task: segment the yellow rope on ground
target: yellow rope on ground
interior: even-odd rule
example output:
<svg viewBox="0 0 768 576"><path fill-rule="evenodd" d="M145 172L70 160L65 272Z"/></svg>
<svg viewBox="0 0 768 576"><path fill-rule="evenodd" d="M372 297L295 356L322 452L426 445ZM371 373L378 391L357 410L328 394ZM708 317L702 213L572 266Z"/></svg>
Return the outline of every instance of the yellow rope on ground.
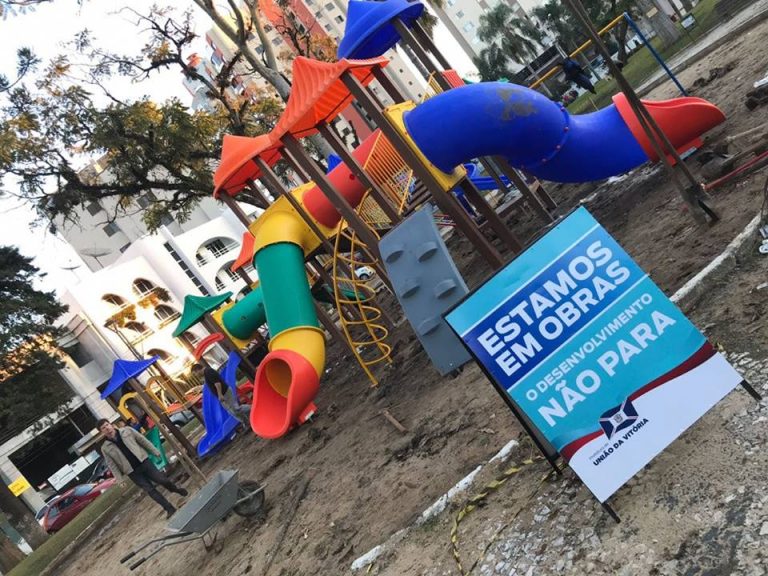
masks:
<svg viewBox="0 0 768 576"><path fill-rule="evenodd" d="M522 505L513 517L496 532L479 557L473 563L469 570L465 571L461 561L458 533L459 526L463 519L484 502L487 497L504 485L512 477L520 472L525 468L544 458L538 457L525 459L520 465L510 467L498 477L487 484L483 490L468 500L463 508L459 511L454 519L450 534L452 553L461 576L468 576L472 571L501 533L514 521L524 508ZM543 484L556 471L552 470L544 475L534 491L526 498L525 502L529 501L536 495Z"/></svg>

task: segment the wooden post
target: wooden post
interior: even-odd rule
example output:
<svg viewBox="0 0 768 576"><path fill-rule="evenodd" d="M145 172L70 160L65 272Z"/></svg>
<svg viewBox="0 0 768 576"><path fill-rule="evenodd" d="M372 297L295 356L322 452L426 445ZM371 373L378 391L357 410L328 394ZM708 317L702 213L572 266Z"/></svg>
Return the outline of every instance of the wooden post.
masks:
<svg viewBox="0 0 768 576"><path fill-rule="evenodd" d="M369 93L353 74L346 72L341 76L342 80L361 105L374 120L399 154L411 167L416 175L429 190L438 206L442 210L452 218L455 224L477 249L494 270L502 266L503 260L500 254L488 241L474 224L468 215L455 199L450 197L419 158L404 138L389 121L382 111L370 97Z"/></svg>
<svg viewBox="0 0 768 576"><path fill-rule="evenodd" d="M139 382L134 378L130 378L127 382L132 389L137 393L140 405L147 415L152 418L160 429L167 432L163 435L179 456L179 460L191 478L196 474L204 482L208 479L195 464L197 456L196 450L179 429L168 419L163 410L157 410L152 407L156 406Z"/></svg>
<svg viewBox="0 0 768 576"><path fill-rule="evenodd" d="M134 378L130 378L128 381L129 386L133 389L145 404L144 409L155 413L151 415L158 425L162 424L167 430L173 438L175 438L189 456L194 459L198 457L195 449L183 433L172 423L163 410L159 407L153 411L152 408L155 404L151 398L146 392L141 384Z"/></svg>
<svg viewBox="0 0 768 576"><path fill-rule="evenodd" d="M339 155L354 175L362 182L364 186L370 189L370 193L385 213L394 226L401 220L396 208L392 204L389 198L383 190L370 178L356 158L349 151L339 137L324 122L318 125L319 132L329 143Z"/></svg>
<svg viewBox="0 0 768 576"><path fill-rule="evenodd" d="M417 19L413 24L412 32L415 39L427 49L427 51L433 55L441 66L446 70L453 69L447 59L437 47L431 38L422 26L420 22Z"/></svg>
<svg viewBox="0 0 768 576"><path fill-rule="evenodd" d="M522 245L513 232L507 227L493 208L486 202L481 193L468 178L464 178L459 185L464 191L469 201L474 204L499 238L512 252L516 253L521 251Z"/></svg>
<svg viewBox="0 0 768 576"><path fill-rule="evenodd" d="M226 192L222 192L219 196L222 200L225 205L234 213L237 218L245 227L247 229L250 224L251 220L249 218L233 197L229 196Z"/></svg>
<svg viewBox="0 0 768 576"><path fill-rule="evenodd" d="M552 222L554 219L541 200L531 189L524 180L510 164L503 157L497 156L493 158L503 171L505 176L516 186L528 203L539 216L547 223Z"/></svg>
<svg viewBox="0 0 768 576"><path fill-rule="evenodd" d="M385 271L380 263L381 259L378 247L378 238L346 199L335 189L326 176L315 164L297 140L290 133L283 136L282 141L293 154L295 158L305 169L310 175L321 191L340 213L347 223L364 242L372 257L373 265L382 281L392 290L392 285Z"/></svg>

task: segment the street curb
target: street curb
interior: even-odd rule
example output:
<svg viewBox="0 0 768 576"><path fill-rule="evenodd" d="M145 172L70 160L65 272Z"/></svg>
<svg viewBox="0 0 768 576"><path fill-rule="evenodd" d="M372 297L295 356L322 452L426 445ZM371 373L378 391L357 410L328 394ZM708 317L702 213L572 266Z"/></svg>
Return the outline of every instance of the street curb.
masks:
<svg viewBox="0 0 768 576"><path fill-rule="evenodd" d="M497 461L502 461L508 457L513 448L519 445L515 439L511 440L486 462L481 463L439 498L419 515L414 522L391 535L385 542L376 546L355 560L350 567L353 572L368 567L380 557L402 541L412 529L422 525L441 514L456 498L470 488L476 476L488 465Z"/></svg>
<svg viewBox="0 0 768 576"><path fill-rule="evenodd" d="M99 529L108 523L114 515L115 511L123 506L136 499L139 490L136 487L130 486L127 491L124 498L119 500L105 510L96 518L82 531L42 570L38 576L54 576L58 568L87 540Z"/></svg>
<svg viewBox="0 0 768 576"><path fill-rule="evenodd" d="M749 240L753 238L760 226L762 213L758 213L746 226L726 247L723 251L672 295L670 299L681 308L687 308L696 304L705 294L707 288L733 270L741 257L745 256L751 247ZM405 539L411 530L442 513L455 498L467 490L477 475L489 464L498 460L503 460L518 442L512 440L487 462L480 464L432 504L412 523L394 533L381 544L376 546L356 559L350 567L353 572L366 568Z"/></svg>
<svg viewBox="0 0 768 576"><path fill-rule="evenodd" d="M732 39L736 35L741 34L755 27L763 21L768 18L768 6L766 8L738 26L730 32L708 46L677 64L671 67L672 72L676 74L689 66L693 63L705 57ZM637 90L638 96L644 96L663 83L671 79L665 74L661 74L658 78L647 84L641 85Z"/></svg>
<svg viewBox="0 0 768 576"><path fill-rule="evenodd" d="M681 308L689 308L695 305L703 296L712 283L722 278L736 267L740 258L746 256L751 247L749 240L754 238L760 225L762 214L759 212L746 226L726 247L724 251L715 258L672 295L670 299Z"/></svg>

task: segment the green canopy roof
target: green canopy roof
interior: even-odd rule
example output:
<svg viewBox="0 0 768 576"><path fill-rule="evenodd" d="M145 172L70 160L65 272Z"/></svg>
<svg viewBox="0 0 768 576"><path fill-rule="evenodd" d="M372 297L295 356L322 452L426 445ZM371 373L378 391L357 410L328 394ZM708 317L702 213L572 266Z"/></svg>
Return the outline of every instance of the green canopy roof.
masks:
<svg viewBox="0 0 768 576"><path fill-rule="evenodd" d="M173 337L177 337L196 324L208 313L216 309L227 300L232 297L232 292L226 292L219 295L211 296L203 296L187 295L184 300L184 305L182 314L176 328L173 333Z"/></svg>

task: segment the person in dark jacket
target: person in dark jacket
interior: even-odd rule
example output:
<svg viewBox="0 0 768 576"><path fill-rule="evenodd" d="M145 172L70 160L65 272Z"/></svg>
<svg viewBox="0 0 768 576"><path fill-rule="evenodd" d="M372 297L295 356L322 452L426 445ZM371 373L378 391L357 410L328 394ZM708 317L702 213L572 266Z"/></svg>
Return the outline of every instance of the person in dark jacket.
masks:
<svg viewBox="0 0 768 576"><path fill-rule="evenodd" d="M204 380L206 386L215 394L226 411L247 427L250 413L250 406L239 404L235 395L227 384L216 370L208 366L204 366L201 364L194 364L191 369L192 372L195 376Z"/></svg>
<svg viewBox="0 0 768 576"><path fill-rule="evenodd" d="M157 469L149 458L149 452L160 457L160 451L146 438L142 434L130 427L116 428L106 419L102 419L97 422L97 429L107 438L102 447L102 454L116 481L121 482L127 477L135 484L144 491L165 510L168 518L176 512L176 508L159 492L155 485L159 484L168 490L182 496L187 496L189 491L174 484L164 473Z"/></svg>
<svg viewBox="0 0 768 576"><path fill-rule="evenodd" d="M567 80L576 84L582 88L589 91L594 94L596 93L593 85L588 76L577 62L570 58L566 57L561 65L565 74Z"/></svg>

